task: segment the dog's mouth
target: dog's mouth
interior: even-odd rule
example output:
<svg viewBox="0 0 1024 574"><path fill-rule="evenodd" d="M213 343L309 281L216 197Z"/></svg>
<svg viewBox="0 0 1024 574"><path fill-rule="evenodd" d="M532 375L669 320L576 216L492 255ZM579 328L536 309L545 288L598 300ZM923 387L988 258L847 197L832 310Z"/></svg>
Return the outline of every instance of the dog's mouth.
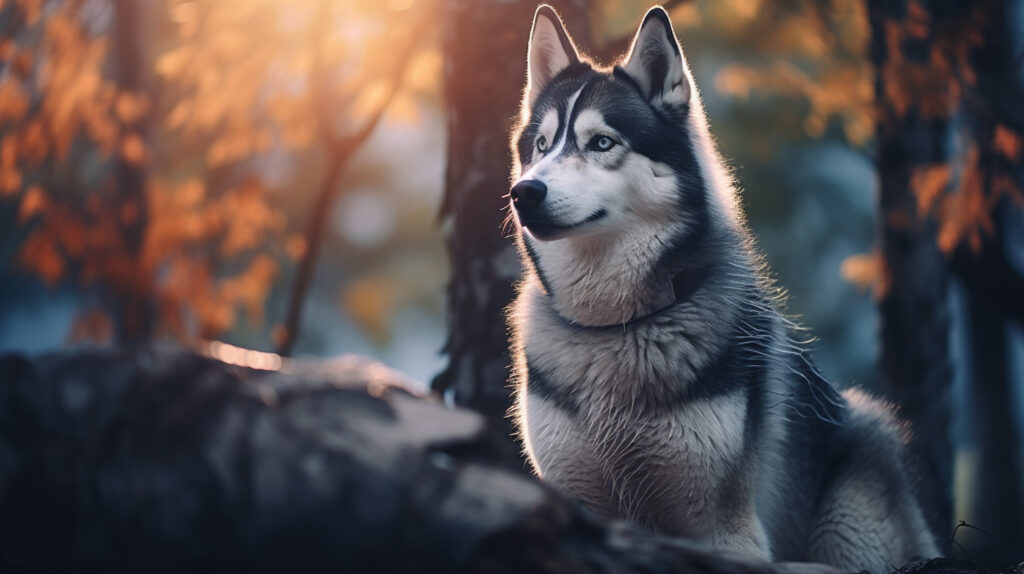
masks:
<svg viewBox="0 0 1024 574"><path fill-rule="evenodd" d="M572 231L599 220L607 216L607 211L602 208L594 212L583 219L574 223L568 224L564 224L553 222L545 218L537 217L522 222L524 227L528 230L531 235L540 240L545 241L550 241L564 237Z"/></svg>

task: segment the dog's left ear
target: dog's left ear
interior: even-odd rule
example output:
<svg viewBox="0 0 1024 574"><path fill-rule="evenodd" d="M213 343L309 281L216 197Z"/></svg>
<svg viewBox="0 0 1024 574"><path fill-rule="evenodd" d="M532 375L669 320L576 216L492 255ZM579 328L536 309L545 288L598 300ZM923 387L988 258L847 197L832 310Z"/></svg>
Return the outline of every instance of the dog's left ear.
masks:
<svg viewBox="0 0 1024 574"><path fill-rule="evenodd" d="M686 72L681 49L676 38L668 13L659 5L648 11L635 37L630 51L622 68L640 87L645 96L653 103L674 106L688 105L691 95L690 81Z"/></svg>
<svg viewBox="0 0 1024 574"><path fill-rule="evenodd" d="M528 50L528 79L527 94L528 102L531 106L543 90L560 72L579 61L578 53L560 18L552 7L542 3L536 10Z"/></svg>

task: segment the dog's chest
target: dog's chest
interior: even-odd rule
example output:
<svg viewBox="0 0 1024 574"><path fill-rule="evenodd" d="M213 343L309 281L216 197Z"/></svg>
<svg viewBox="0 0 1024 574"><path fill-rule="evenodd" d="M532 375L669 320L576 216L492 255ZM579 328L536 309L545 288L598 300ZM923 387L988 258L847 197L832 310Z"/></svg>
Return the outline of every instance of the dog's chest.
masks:
<svg viewBox="0 0 1024 574"><path fill-rule="evenodd" d="M688 344L685 337L676 338L673 345L641 336L616 335L573 337L562 334L543 342L525 340L528 360L544 383L562 394L529 393L521 398L529 452L543 478L572 494L600 512L638 522L663 531L679 531L682 525L700 524L700 516L742 457L747 403L742 392L678 401L679 393L667 391L667 387L685 385L687 376L700 362L684 355L700 353L700 349Z"/></svg>
<svg viewBox="0 0 1024 574"><path fill-rule="evenodd" d="M595 408L572 415L540 397L526 397L527 431L531 454L543 478L582 500L599 512L632 521L662 531L679 532L699 525L716 497L716 493L729 479L742 457L746 403L738 396L720 396L692 401L668 413L651 416L621 408Z"/></svg>
<svg viewBox="0 0 1024 574"><path fill-rule="evenodd" d="M517 331L526 369L521 375L527 383L520 387L520 410L529 453L542 477L604 513L651 525L663 531L679 532L679 524L701 523L693 515L700 514L734 471L743 453L747 403L744 391L717 394L702 392L700 378L724 343L719 323L729 316L725 311L709 318L707 305L682 306L644 325L618 329L579 329L552 313L545 298L520 299Z"/></svg>

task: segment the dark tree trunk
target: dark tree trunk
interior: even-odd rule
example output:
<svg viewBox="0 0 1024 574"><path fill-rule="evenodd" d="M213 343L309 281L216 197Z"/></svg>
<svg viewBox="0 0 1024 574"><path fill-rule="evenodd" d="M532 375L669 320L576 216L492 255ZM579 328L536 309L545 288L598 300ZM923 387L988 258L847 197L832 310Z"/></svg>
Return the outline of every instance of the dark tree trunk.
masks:
<svg viewBox="0 0 1024 574"><path fill-rule="evenodd" d="M937 226L934 218L918 214L917 199L910 185L912 170L923 165L944 161L942 154L948 137L948 119L922 117L920 100L929 94L912 94L906 109L892 99L894 92L888 82L898 80L886 72L894 54L910 59L931 52L928 43L935 41L939 23L930 2L919 2L929 15L927 36L913 45L894 42L889 30L908 17L906 3L887 0L868 0L869 16L872 33L871 57L876 69L878 170L880 181L880 238L886 273L882 296L879 304L881 328L881 376L890 397L900 405L900 415L914 426L911 453L918 473L922 476L920 495L931 529L942 538L951 528L952 450L950 432L950 405L951 369L949 359L950 320L947 263L937 244Z"/></svg>
<svg viewBox="0 0 1024 574"><path fill-rule="evenodd" d="M147 93L147 79L145 75L145 50L143 38L146 28L146 3L135 0L115 0L114 44L115 72L119 89L137 96ZM115 175L118 201L117 205L123 215L122 225L123 241L129 257L137 261L147 225L146 174L146 162L133 162L119 156L115 161ZM140 339L147 339L154 333L155 311L151 297L151 277L139 275L128 281L121 281L113 294L118 342L122 344L136 342ZM131 129L146 141L146 120L143 116ZM141 274L148 272L136 264L135 272Z"/></svg>
<svg viewBox="0 0 1024 574"><path fill-rule="evenodd" d="M453 270L448 288L448 340L443 351L449 355L449 366L433 380L434 390L451 393L455 403L472 407L493 420L509 425L505 415L510 403L510 390L507 385L509 354L504 312L514 295L513 284L521 270L508 230L502 230L510 172L509 132L514 123L525 81L525 62L530 25L537 3L531 0L491 1L445 0L442 10L445 81L449 133L446 190L440 216L447 229L447 246ZM573 35L586 39L586 0L553 1Z"/></svg>
<svg viewBox="0 0 1024 574"><path fill-rule="evenodd" d="M1023 279L1013 264L1007 226L1018 225L1020 205L1004 197L995 203L992 219L995 224L994 233L985 237L978 251L963 246L954 254L953 264L968 290L968 331L971 338L971 366L970 389L974 408L973 419L978 455L970 514L963 519L986 530L1001 542L1018 545L1018 549L1007 548L985 535L971 536L965 544L991 558L992 564L1020 560L1019 546L1024 544L1024 481L1018 447L1019 428L1015 415L1010 343L1008 325L1010 317L1021 321L1020 309L1024 302ZM978 151L978 168L984 188L990 197L995 191L997 177L1007 177L1020 182L1020 166L992 145L997 128L1021 131L1019 104L1024 95L1017 77L1018 59L1011 41L1012 19L1007 17L1006 1L990 0L985 7L984 43L972 54L971 62L977 78L977 96L968 101L968 120Z"/></svg>
<svg viewBox="0 0 1024 574"><path fill-rule="evenodd" d="M969 514L963 517L967 522L986 530L1001 542L1017 545L1024 543L1024 501L1022 495L1021 469L1016 446L1017 429L1015 423L1011 389L1010 352L1006 318L1002 311L984 296L973 293L968 296L969 332L971 340L971 386L975 435L979 455ZM960 540L974 556L979 551L993 562L1007 563L1020 555L1020 550L1002 548L990 537L976 534Z"/></svg>

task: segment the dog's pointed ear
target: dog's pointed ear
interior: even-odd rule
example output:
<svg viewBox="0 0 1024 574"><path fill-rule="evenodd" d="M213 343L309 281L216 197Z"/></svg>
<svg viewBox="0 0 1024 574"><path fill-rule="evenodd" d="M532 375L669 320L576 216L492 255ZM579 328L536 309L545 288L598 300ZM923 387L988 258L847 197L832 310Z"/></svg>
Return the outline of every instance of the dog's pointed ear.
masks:
<svg viewBox="0 0 1024 574"><path fill-rule="evenodd" d="M572 41L569 37L560 18L552 7L542 4L536 10L532 27L528 51L528 69L527 96L529 104L533 104L538 96L551 81L559 73L573 64L579 62L579 55Z"/></svg>
<svg viewBox="0 0 1024 574"><path fill-rule="evenodd" d="M634 38L630 51L621 67L639 86L644 95L652 102L675 106L681 106L689 103L691 95L690 81L683 58L681 49L674 33L668 13L659 5L648 11Z"/></svg>

